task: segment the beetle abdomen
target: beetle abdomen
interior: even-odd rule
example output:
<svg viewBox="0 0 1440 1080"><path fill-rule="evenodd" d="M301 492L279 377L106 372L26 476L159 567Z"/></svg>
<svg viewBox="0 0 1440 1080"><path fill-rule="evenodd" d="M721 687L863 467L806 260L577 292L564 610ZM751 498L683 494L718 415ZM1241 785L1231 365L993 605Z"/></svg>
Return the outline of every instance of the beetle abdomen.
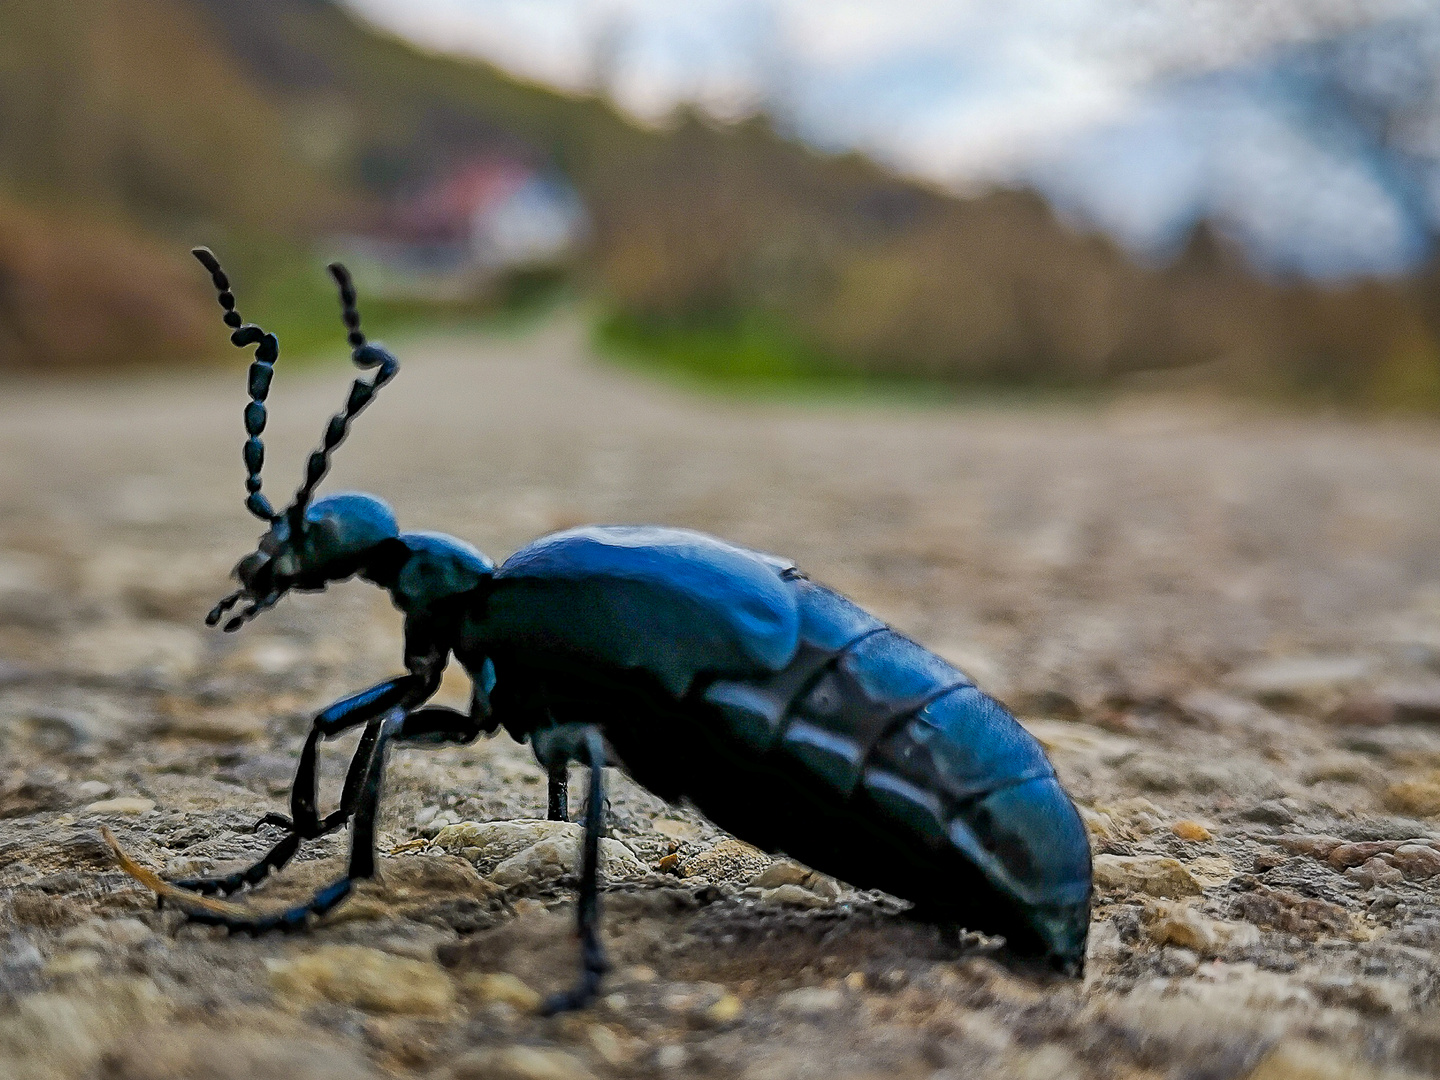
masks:
<svg viewBox="0 0 1440 1080"><path fill-rule="evenodd" d="M984 694L961 672L829 590L800 579L801 641L795 660L782 671L762 679L714 681L703 692L731 736L772 761L781 774L877 826L880 836L893 838L896 872L887 874L884 860L862 867L840 842L832 851L781 824L768 830L779 848L858 885L881 888L936 909L953 911L975 929L1004 932L1020 950L1045 953L1074 968L1083 960L1091 882L1090 852L1083 825L1038 743L1001 704ZM1018 907L1025 917L1021 927L1008 919L986 925L983 913ZM992 893L999 902L990 905L979 895L945 896L945 890ZM900 847L912 850L907 869Z"/></svg>

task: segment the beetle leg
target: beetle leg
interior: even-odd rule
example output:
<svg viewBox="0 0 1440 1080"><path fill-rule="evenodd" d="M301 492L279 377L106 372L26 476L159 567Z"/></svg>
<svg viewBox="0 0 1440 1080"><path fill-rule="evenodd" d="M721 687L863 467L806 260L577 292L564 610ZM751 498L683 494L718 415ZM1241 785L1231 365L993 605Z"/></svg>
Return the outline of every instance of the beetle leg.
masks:
<svg viewBox="0 0 1440 1080"><path fill-rule="evenodd" d="M602 978L609 968L599 934L599 841L604 831L604 806L603 770L606 763L606 752L599 730L592 726L566 726L550 730L554 735L540 748L553 771L556 762L564 763L574 758L589 766L590 780L587 796L577 909L577 935L580 939L581 959L579 979L571 989L554 994L542 1004L541 1014L550 1015L583 1008L597 993Z"/></svg>
<svg viewBox="0 0 1440 1080"><path fill-rule="evenodd" d="M257 884L270 874L284 867L296 854L303 840L326 835L344 826L354 812L379 730L379 721L371 721L363 734L348 768L339 809L322 820L315 811L316 763L315 745L318 741L317 731L313 730L303 750L292 793L292 803L310 807L309 820L302 817L298 829L293 820L277 814L268 814L256 825L275 824L290 831L253 865L225 876L181 879L171 883L178 887L208 895L219 893L228 896L244 887Z"/></svg>
<svg viewBox="0 0 1440 1080"><path fill-rule="evenodd" d="M231 933L248 933L254 937L272 930L287 932L303 930L311 916L322 916L335 907L349 895L356 880L374 877L376 863L375 828L386 753L389 743L402 729L406 714L398 708L373 725L377 730L359 788L351 826L351 844L350 857L345 876L319 890L309 901L272 914L238 917L205 910L186 910L186 921L209 925L225 926Z"/></svg>
<svg viewBox="0 0 1440 1080"><path fill-rule="evenodd" d="M303 746L290 796L290 816L267 814L256 825L274 824L290 832L253 865L225 876L190 878L173 882L177 887L208 895L230 895L246 886L253 886L288 863L294 857L303 841L318 838L343 827L353 814L379 729L379 718L390 709L428 696L436 680L430 676L412 673L386 681L337 702L317 714ZM362 724L368 725L348 769L339 808L322 819L318 811L318 743Z"/></svg>
<svg viewBox="0 0 1440 1080"><path fill-rule="evenodd" d="M227 927L230 931L257 935L272 930L287 932L304 929L310 916L322 916L339 904L352 890L355 881L373 877L376 869L375 828L386 753L390 742L429 745L470 743L484 730L478 717L442 707L429 707L408 714L398 707L382 719L370 722L347 777L343 808L325 819L326 826L342 814L335 827L352 817L350 858L345 876L320 890L308 902L274 914L242 918L208 911L186 911L188 921Z"/></svg>
<svg viewBox="0 0 1440 1080"><path fill-rule="evenodd" d="M548 819L554 821L568 821L568 768L569 762L568 758L553 762L547 769L548 779Z"/></svg>

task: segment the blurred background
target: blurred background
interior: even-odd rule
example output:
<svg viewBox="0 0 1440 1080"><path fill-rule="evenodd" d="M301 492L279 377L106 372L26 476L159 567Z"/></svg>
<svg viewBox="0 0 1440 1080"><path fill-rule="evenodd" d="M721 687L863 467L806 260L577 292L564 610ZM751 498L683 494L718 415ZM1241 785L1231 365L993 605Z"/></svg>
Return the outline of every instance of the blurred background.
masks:
<svg viewBox="0 0 1440 1080"><path fill-rule="evenodd" d="M1440 8L1426 0L1076 0L1042 3L715 0L678 6L651 0L0 0L0 369L50 371L193 363L217 352L213 302L184 252L197 241L220 249L241 287L241 308L279 331L290 355L334 342L333 304L318 266L338 254L355 265L377 327L578 306L609 353L721 380L828 380L1080 388L1183 385L1369 409L1440 409Z"/></svg>

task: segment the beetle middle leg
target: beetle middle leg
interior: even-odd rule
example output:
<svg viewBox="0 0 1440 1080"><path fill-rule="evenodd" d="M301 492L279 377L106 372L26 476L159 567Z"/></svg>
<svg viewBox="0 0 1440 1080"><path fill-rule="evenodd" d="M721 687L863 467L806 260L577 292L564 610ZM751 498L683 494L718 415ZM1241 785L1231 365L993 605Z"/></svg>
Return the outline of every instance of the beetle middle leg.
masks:
<svg viewBox="0 0 1440 1080"><path fill-rule="evenodd" d="M573 759L589 766L590 779L586 802L577 906L577 929L581 950L580 976L573 988L552 995L542 1006L542 1014L549 1015L583 1008L597 993L602 977L610 969L599 935L599 841L604 831L605 801L602 774L608 758L599 728L589 725L562 725L537 732L533 738L536 754L545 764L553 780L557 768L562 769Z"/></svg>

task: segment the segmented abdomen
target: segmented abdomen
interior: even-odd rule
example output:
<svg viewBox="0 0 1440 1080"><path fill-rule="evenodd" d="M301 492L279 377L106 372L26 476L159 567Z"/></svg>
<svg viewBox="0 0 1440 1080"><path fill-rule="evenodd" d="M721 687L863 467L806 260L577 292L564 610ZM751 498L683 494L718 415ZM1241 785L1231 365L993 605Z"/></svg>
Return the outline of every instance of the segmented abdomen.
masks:
<svg viewBox="0 0 1440 1080"><path fill-rule="evenodd" d="M765 832L772 845L858 885L881 888L926 905L961 913L973 928L1026 936L1019 927L977 924L976 913L998 908L980 895L946 895L960 892L991 894L1025 910L1033 951L1082 958L1090 888L1090 853L1083 825L1038 743L1003 706L979 690L963 673L830 590L797 579L802 616L801 647L788 668L763 680L715 681L702 691L730 736L773 767L768 780L811 792L810 804L835 808L829 827L868 832L865 843L888 845L890 858L867 859L848 850L862 837L814 837L815 830L784 821L763 823L754 814L740 813L734 832ZM749 798L793 810L795 793L752 791ZM735 800L726 796L712 807L695 798L722 825Z"/></svg>

